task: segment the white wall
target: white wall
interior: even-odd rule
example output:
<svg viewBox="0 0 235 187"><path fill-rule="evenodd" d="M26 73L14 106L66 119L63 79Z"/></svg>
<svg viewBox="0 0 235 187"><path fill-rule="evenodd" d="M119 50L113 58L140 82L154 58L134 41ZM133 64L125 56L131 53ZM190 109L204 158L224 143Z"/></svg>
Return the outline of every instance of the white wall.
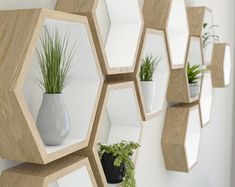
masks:
<svg viewBox="0 0 235 187"><path fill-rule="evenodd" d="M161 140L162 129L164 124L164 113L157 118L145 124L139 155L136 168L137 172L137 179L138 187L230 187L231 172L232 138L232 124L233 120L232 116L233 108L233 87L234 81L232 81L231 86L226 89L218 89L214 90L214 99L211 124L203 130L202 135L200 152L198 165L194 168L190 174L185 174L166 171L164 167L163 157L160 144ZM234 0L187 0L187 5L205 5L213 9L214 15L215 23L220 25L219 33L222 40L232 44L232 50L233 52L234 14ZM35 7L53 8L56 0L0 0L0 9L37 8ZM0 171L14 164L14 162L2 160L0 160Z"/></svg>

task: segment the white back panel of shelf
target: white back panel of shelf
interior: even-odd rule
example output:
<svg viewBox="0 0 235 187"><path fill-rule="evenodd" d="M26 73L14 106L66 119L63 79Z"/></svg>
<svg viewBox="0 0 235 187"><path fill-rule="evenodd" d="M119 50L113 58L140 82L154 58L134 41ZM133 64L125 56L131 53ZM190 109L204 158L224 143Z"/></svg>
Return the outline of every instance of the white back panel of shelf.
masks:
<svg viewBox="0 0 235 187"><path fill-rule="evenodd" d="M99 90L100 81L98 72L93 53L86 30L84 24L48 19L44 20L44 24L48 29L52 34L56 27L61 37L64 37L67 33L69 42L69 48L71 49L75 43L76 44L74 57L72 63L71 76L71 80L70 84L66 87L63 93L65 105L68 111L70 119L71 129L70 133L67 140L65 141L63 145L56 147L50 147L45 149L50 153L58 150L69 145L85 140L95 104L98 90ZM27 74L24 81L22 91L36 125L36 121L38 112L41 105L44 90L41 89L35 81L35 79L42 77L39 66L36 60L36 56L35 54ZM38 39L37 49L42 50L40 39Z"/></svg>
<svg viewBox="0 0 235 187"><path fill-rule="evenodd" d="M50 183L48 187L93 187L89 174L86 167L84 166L78 170L71 173L57 180L56 182Z"/></svg>
<svg viewBox="0 0 235 187"><path fill-rule="evenodd" d="M186 155L188 163L188 167L190 168L197 162L199 149L200 143L201 130L201 126L199 112L199 108L197 108L190 111L188 122L188 125L186 134L185 145Z"/></svg>

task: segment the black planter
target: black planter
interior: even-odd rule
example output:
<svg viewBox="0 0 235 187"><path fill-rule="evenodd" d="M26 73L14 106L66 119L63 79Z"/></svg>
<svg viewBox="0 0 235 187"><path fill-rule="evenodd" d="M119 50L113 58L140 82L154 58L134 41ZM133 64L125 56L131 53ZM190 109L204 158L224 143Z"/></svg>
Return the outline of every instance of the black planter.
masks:
<svg viewBox="0 0 235 187"><path fill-rule="evenodd" d="M123 162L120 166L121 167L118 167L114 166L114 163L115 157L111 154L104 153L101 160L102 166L108 183L113 184L121 183L123 181L124 175L125 166Z"/></svg>

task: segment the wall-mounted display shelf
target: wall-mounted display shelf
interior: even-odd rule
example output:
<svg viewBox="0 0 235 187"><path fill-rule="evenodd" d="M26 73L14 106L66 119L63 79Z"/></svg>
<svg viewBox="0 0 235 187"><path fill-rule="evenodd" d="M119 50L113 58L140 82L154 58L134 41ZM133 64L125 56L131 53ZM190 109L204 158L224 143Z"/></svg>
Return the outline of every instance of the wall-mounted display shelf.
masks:
<svg viewBox="0 0 235 187"><path fill-rule="evenodd" d="M99 109L96 115L96 121L93 128L89 146L83 154L89 157L92 168L96 178L97 183L99 187L106 187L107 183L102 167L98 154L97 148L97 143L107 144L108 145L121 142L123 140L132 141L140 143L140 140L142 132L142 121L136 94L135 87L133 82L113 83L105 83L102 91L102 95L101 99L99 103ZM133 161L135 161L137 156L137 151L133 157ZM110 183L108 186L112 186Z"/></svg>
<svg viewBox="0 0 235 187"><path fill-rule="evenodd" d="M213 14L212 10L206 7L188 7L187 10L189 23L190 33L192 36L201 37L203 52L204 59L205 65L210 65L212 60L213 40L216 39L210 36L214 35L214 27L215 29L213 18Z"/></svg>
<svg viewBox="0 0 235 187"><path fill-rule="evenodd" d="M147 29L143 34L144 40L141 47L139 51L139 58L138 67L135 79L135 83L137 87L137 94L139 101L142 117L145 120L149 120L161 113L166 96L170 72L167 48L166 47L166 42L164 32L157 30ZM147 57L152 57L155 68L152 79L152 81L140 80L141 67Z"/></svg>
<svg viewBox="0 0 235 187"><path fill-rule="evenodd" d="M189 45L187 55L187 63L185 67L186 68L180 69L171 70L169 84L167 94L167 99L169 102L190 103L191 103L198 100L199 99L201 83L201 78L198 79L198 84L197 82L198 89L198 93L194 94L192 88L190 88L187 69L189 65L191 67L195 65L200 65L203 70L203 60L201 47L200 38L194 37L190 37Z"/></svg>
<svg viewBox="0 0 235 187"><path fill-rule="evenodd" d="M77 186L86 187L97 187L97 185L89 162L87 158L83 157L75 156L70 156L65 157L60 159L47 165L32 164L28 163L22 164L10 169L3 171L1 178L1 186L8 187L69 187L79 187Z"/></svg>
<svg viewBox="0 0 235 187"><path fill-rule="evenodd" d="M201 133L201 125L200 121L199 108L198 104L183 104L170 107L167 110L165 121L165 125L163 130L162 141L162 147L165 163L166 169L169 170L183 172L188 172L194 167L197 162L198 158L199 148Z"/></svg>
<svg viewBox="0 0 235 187"><path fill-rule="evenodd" d="M161 30L165 31L167 39L168 46L171 65L171 68L174 69L183 68L185 64L186 54L188 44L189 36L189 29L188 25L187 14L184 0L145 0L143 10L144 21L145 27L151 29Z"/></svg>
<svg viewBox="0 0 235 187"><path fill-rule="evenodd" d="M212 81L211 72L210 70L206 70L203 72L203 76L201 88L201 92L199 101L199 105L200 111L201 121L202 127L204 127L209 124L211 116L211 113L213 101L213 92Z"/></svg>
<svg viewBox="0 0 235 187"><path fill-rule="evenodd" d="M72 13L77 14L87 15L89 20L90 26L92 29L92 33L95 43L96 48L101 65L104 74L112 74L129 73L134 71L134 70L140 38L142 30L142 13L140 9L139 2L136 0L121 0L117 1L113 0L86 0L88 1L80 0L57 0L56 10L58 10Z"/></svg>
<svg viewBox="0 0 235 187"><path fill-rule="evenodd" d="M55 160L78 150L88 145L88 143L103 83L103 79L88 23L86 17L80 16L54 11L42 9L34 9L30 10L23 10L1 11L0 16L1 25L0 32L1 39L0 56L1 65L0 69L1 105L0 129L1 135L0 148L0 155L7 159L44 164ZM72 62L73 67L71 73L74 77L71 84L66 87L63 93L64 101L66 107L69 115L71 128L68 136L62 145L58 146L48 146L44 144L36 127L36 122L37 116L42 100L43 92L35 81L35 76L40 75L40 69L35 54L36 48L40 50L41 45L40 38L44 33L45 26L49 32L56 28L61 36L68 35L68 48L73 46L76 41L76 45Z"/></svg>
<svg viewBox="0 0 235 187"><path fill-rule="evenodd" d="M212 59L212 63L210 67L212 72L212 79L213 87L219 88L218 87L222 88L228 86L230 82L231 68L231 56L230 45L223 43L217 43L215 44L214 45Z"/></svg>

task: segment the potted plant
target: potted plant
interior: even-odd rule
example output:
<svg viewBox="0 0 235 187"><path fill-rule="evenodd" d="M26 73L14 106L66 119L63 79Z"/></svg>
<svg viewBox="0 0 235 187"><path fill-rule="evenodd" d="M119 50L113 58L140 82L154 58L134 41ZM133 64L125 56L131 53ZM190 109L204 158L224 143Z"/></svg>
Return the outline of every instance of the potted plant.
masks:
<svg viewBox="0 0 235 187"><path fill-rule="evenodd" d="M199 95L200 91L200 86L199 79L201 79L202 75L201 75L203 71L201 66L200 64L196 64L192 66L189 65L191 64L188 64L187 69L188 80L190 95L190 97L195 97Z"/></svg>
<svg viewBox="0 0 235 187"><path fill-rule="evenodd" d="M150 113L151 112L153 111L153 101L155 93L155 89L154 76L155 70L158 64L161 60L161 58L154 58L151 56L147 55L142 61L140 72L139 74L141 87L143 95L145 108L146 112Z"/></svg>
<svg viewBox="0 0 235 187"><path fill-rule="evenodd" d="M122 187L134 187L136 186L135 175L135 167L131 157L134 153L134 149L135 151L140 145L137 143L125 141L121 141L120 143L109 145L98 144L100 149L99 150L99 154L104 171L108 183L114 184L121 183L122 183Z"/></svg>
<svg viewBox="0 0 235 187"><path fill-rule="evenodd" d="M40 38L41 44L41 48L36 48L36 58L39 65L42 78L38 78L36 79L39 86L43 88L45 91L40 109L39 110L37 118L37 127L42 139L44 143L50 146L56 146L62 144L67 136L70 130L70 125L69 116L64 103L62 91L67 85L69 81L70 72L72 59L74 54L74 48L68 48L69 39L67 33L63 38L59 34L58 29L55 28L51 34L45 26L44 31Z"/></svg>

